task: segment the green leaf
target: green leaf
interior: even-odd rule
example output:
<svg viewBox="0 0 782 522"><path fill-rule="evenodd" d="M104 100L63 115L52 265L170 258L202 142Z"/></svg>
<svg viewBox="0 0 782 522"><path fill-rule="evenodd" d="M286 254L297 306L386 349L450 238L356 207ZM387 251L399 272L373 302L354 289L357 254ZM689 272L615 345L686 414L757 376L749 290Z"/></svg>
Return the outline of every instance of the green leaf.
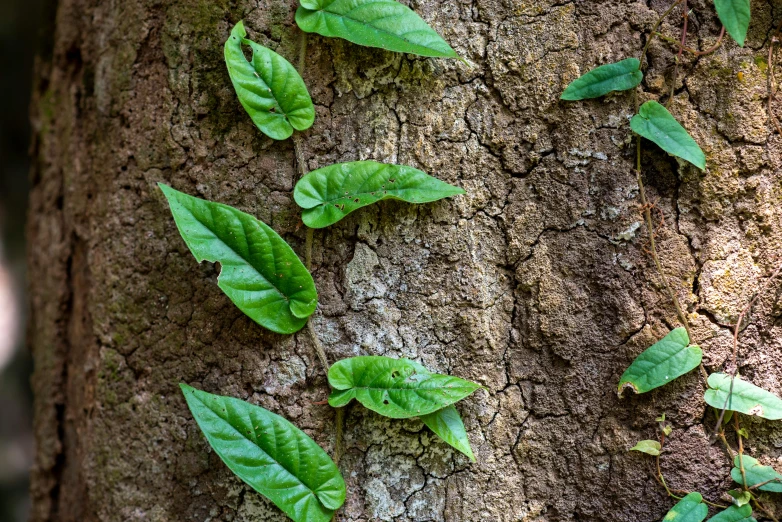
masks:
<svg viewBox="0 0 782 522"><path fill-rule="evenodd" d="M421 420L437 435L450 445L468 457L472 462L476 461L470 445L468 437L462 420L458 412L453 405L447 407L430 414L420 416Z"/></svg>
<svg viewBox="0 0 782 522"><path fill-rule="evenodd" d="M425 22L416 13L406 6L394 0L302 0L295 17L298 26L305 32L314 32L323 36L342 38L359 45L431 57L459 58L458 54Z"/></svg>
<svg viewBox="0 0 782 522"><path fill-rule="evenodd" d="M302 328L317 306L317 294L312 277L288 244L268 226L251 216L229 206L199 199L177 191L163 184L159 184L168 201L177 226L181 235L198 262L205 260L221 263L221 273L218 279L218 285L238 308L257 323L277 333L290 334Z"/></svg>
<svg viewBox="0 0 782 522"><path fill-rule="evenodd" d="M708 522L743 522L748 517L752 516L752 510L751 506L747 504L740 507L733 505L727 509L710 518Z"/></svg>
<svg viewBox="0 0 782 522"><path fill-rule="evenodd" d="M361 356L338 361L329 369L328 380L334 390L329 398L329 404L334 407L346 406L354 397L367 408L390 418L408 418L426 415L446 407L466 397L481 387L479 384L456 377L432 373L418 363L405 359L397 359L379 356Z"/></svg>
<svg viewBox="0 0 782 522"><path fill-rule="evenodd" d="M733 504L740 507L746 504L750 503L752 497L750 491L738 490L729 490L727 494L733 498Z"/></svg>
<svg viewBox="0 0 782 522"><path fill-rule="evenodd" d="M664 106L655 101L648 101L641 106L638 114L631 119L631 127L634 132L652 141L668 153L686 160L702 170L705 169L705 155L695 141L689 134L668 111Z"/></svg>
<svg viewBox="0 0 782 522"><path fill-rule="evenodd" d="M748 415L757 416L771 420L782 420L782 399L767 391L743 380L736 376L730 398L727 404L727 409ZM726 400L730 394L731 376L723 373L712 373L708 379L709 388L705 393L705 401L711 406L719 410L726 406Z"/></svg>
<svg viewBox="0 0 782 522"><path fill-rule="evenodd" d="M702 357L702 351L697 345L689 346L689 338L684 328L676 328L662 339L640 354L621 376L618 388L618 394L621 399L625 389L630 388L636 393L644 393L666 384L696 368L700 364Z"/></svg>
<svg viewBox="0 0 782 522"><path fill-rule="evenodd" d="M664 517L663 522L701 522L708 516L708 507L703 501L701 494L696 492L692 492L687 495L678 502Z"/></svg>
<svg viewBox="0 0 782 522"><path fill-rule="evenodd" d="M344 481L337 467L323 449L304 433L287 420L265 409L234 398L209 394L184 384L180 384L189 408L212 448L232 471L255 490L268 498L296 522L328 522L345 501L346 490Z"/></svg>
<svg viewBox="0 0 782 522"><path fill-rule="evenodd" d="M294 198L297 204L304 209L302 217L305 224L313 228L322 228L335 223L354 210L385 199L397 199L412 203L428 203L447 197L466 193L463 189L448 184L430 176L419 170L411 167L367 161L358 161L332 165L315 170L304 176L294 187Z"/></svg>
<svg viewBox="0 0 782 522"><path fill-rule="evenodd" d="M660 455L661 449L661 445L658 441L652 440L642 440L637 443L630 451L636 451L648 454L654 456Z"/></svg>
<svg viewBox="0 0 782 522"><path fill-rule="evenodd" d="M245 38L246 34L243 23L239 22L233 29L224 47L225 60L231 80L241 103L256 125L264 134L276 140L284 140L291 136L294 129L304 131L314 123L315 111L309 94L303 80L294 67L284 58L271 50ZM252 62L248 62L242 49L243 44L250 46L252 53Z"/></svg>
<svg viewBox="0 0 782 522"><path fill-rule="evenodd" d="M719 19L725 27L728 33L740 46L744 46L745 41L751 17L750 0L715 0L715 6Z"/></svg>
<svg viewBox="0 0 782 522"><path fill-rule="evenodd" d="M562 100L573 101L599 97L614 91L624 91L634 88L642 82L643 74L640 69L640 61L635 58L628 58L618 62L602 65L592 70L570 83L561 96Z"/></svg>
<svg viewBox="0 0 782 522"><path fill-rule="evenodd" d="M747 482L747 486L751 487L771 480L778 479L779 481L770 482L758 488L763 491L776 492L782 493L782 476L774 468L760 464L756 459L747 455L743 455L743 461ZM743 485L743 481L740 469L739 455L734 456L734 467L731 471L731 476L736 483Z"/></svg>

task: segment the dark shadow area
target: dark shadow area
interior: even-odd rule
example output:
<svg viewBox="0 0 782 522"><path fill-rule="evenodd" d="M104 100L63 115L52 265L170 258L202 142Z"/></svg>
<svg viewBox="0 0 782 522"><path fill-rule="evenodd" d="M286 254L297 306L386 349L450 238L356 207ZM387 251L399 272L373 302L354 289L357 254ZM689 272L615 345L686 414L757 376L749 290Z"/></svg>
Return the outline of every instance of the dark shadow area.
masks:
<svg viewBox="0 0 782 522"><path fill-rule="evenodd" d="M0 0L0 109L0 522L20 522L26 520L29 508L28 493L28 477L33 453L32 430L32 397L29 383L33 363L24 341L24 318L27 308L25 296L25 244L24 237L30 164L28 152L31 135L29 120L29 106L33 75L34 58L44 40L42 33L44 4L53 7L47 0Z"/></svg>

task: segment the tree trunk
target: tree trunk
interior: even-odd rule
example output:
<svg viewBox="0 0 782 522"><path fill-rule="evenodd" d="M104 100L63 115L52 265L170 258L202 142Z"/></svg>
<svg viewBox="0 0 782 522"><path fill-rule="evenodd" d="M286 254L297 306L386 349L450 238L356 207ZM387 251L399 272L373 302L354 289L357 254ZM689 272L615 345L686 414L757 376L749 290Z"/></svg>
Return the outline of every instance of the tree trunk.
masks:
<svg viewBox="0 0 782 522"><path fill-rule="evenodd" d="M565 103L557 99L567 83L596 65L638 55L653 24L671 1L434 0L411 5L471 64L395 54L311 35L303 75L318 110L315 125L301 136L308 169L348 160L371 159L410 165L465 188L468 195L420 206L389 202L369 207L314 235L313 273L321 299L313 322L331 361L364 353L413 358L438 371L476 380L487 387L459 404L478 462L472 465L416 421L387 420L355 404L347 408L342 464L349 498L337 518L344 521L658 521L673 503L652 478L653 458L627 450L638 440L657 437L655 417L664 412L674 428L661 464L670 488L699 492L712 501L730 487L729 459L708 437L715 421L702 400L705 383L696 371L655 392L620 400L615 393L619 376L635 356L679 323L646 250L629 128L635 102L628 93L589 102ZM245 317L216 286L218 266L197 263L178 234L157 182L247 211L274 227L303 257L305 231L291 193L298 173L291 141L271 142L256 129L235 96L221 55L232 24L243 18L250 37L296 61L300 34L292 20L296 2L273 0L58 0L52 55L40 59L33 115L36 131L29 239L37 460L32 479L33 521L285 521L279 510L236 478L208 447L178 390L178 382L252 401L288 418L330 451L334 444L333 409L322 404L329 390L306 330L290 337L272 334ZM746 48L727 42L710 57L683 56L670 108L705 150L709 167L703 173L644 143L644 177L660 223L656 238L670 283L686 307L707 368L717 371L730 356L731 324L782 253L781 139L766 122L767 48L774 25L772 3L757 0ZM763 295L742 338L741 374L777 392L782 380L782 343L775 292ZM658 39L651 47L643 97L664 99L671 88L677 48ZM710 1L691 1L689 46L710 47L721 29ZM780 430L760 420L749 422L752 452L780 458ZM682 17L677 9L660 30L678 40Z"/></svg>

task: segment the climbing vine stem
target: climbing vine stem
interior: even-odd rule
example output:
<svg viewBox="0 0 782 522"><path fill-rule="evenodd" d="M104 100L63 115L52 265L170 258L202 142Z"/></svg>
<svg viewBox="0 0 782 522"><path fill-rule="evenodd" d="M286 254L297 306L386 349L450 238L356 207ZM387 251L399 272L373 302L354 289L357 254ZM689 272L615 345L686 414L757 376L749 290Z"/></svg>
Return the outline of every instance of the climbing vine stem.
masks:
<svg viewBox="0 0 782 522"><path fill-rule="evenodd" d="M343 451L344 408L337 408L334 421L335 429L335 443L332 457L335 463L339 464ZM307 329L316 354L327 376L330 367L325 351L310 318L307 324ZM300 134L293 134L293 140L295 157L298 165L300 179L309 174L303 153ZM307 227L305 234L305 266L310 272L312 267L312 247L314 239L314 228ZM307 39L307 32L300 31L298 64L297 69L300 75L303 76L306 61Z"/></svg>

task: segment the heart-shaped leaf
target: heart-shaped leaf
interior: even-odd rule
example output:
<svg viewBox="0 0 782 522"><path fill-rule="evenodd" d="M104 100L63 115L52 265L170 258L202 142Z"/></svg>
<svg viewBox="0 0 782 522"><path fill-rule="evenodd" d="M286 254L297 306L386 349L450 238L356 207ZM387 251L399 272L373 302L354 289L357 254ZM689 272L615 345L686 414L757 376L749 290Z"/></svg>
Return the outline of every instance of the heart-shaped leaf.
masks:
<svg viewBox="0 0 782 522"><path fill-rule="evenodd" d="M284 140L291 136L294 129L304 131L313 124L315 115L314 109L309 93L303 80L294 67L284 58L271 50L245 38L246 34L243 23L239 22L233 29L224 47L225 60L231 80L241 103L256 125L264 134L276 140ZM252 49L252 62L247 61L242 48L243 43Z"/></svg>
<svg viewBox="0 0 782 522"><path fill-rule="evenodd" d="M470 445L468 437L462 420L458 412L453 405L447 407L430 414L420 416L421 420L436 434L447 443L468 457L472 462L476 461Z"/></svg>
<svg viewBox="0 0 782 522"><path fill-rule="evenodd" d="M719 410L724 408L749 415L757 416L771 420L782 420L782 399L767 391L741 379L737 375L734 381L731 395L730 392L731 376L723 373L712 373L707 380L709 388L705 393L704 398L709 405ZM726 403L730 394L730 398Z"/></svg>
<svg viewBox="0 0 782 522"><path fill-rule="evenodd" d="M234 398L209 394L184 384L180 385L190 410L213 449L233 472L255 490L268 498L296 522L328 522L345 501L346 491L344 480L337 467L323 449L304 433L287 420L265 409Z"/></svg>
<svg viewBox="0 0 782 522"><path fill-rule="evenodd" d="M307 226L314 228L322 228L335 223L354 210L385 199L397 199L412 203L425 203L464 193L463 189L448 184L430 176L419 170L411 167L367 161L358 161L332 165L318 169L307 174L294 187L294 198L297 204L304 209L302 219Z"/></svg>
<svg viewBox="0 0 782 522"><path fill-rule="evenodd" d="M298 26L304 31L317 33L323 36L342 38L359 45L380 48L392 51L432 57L459 58L458 54L425 22L416 13L406 6L394 0L302 0L295 17Z"/></svg>
<svg viewBox="0 0 782 522"><path fill-rule="evenodd" d="M638 114L631 119L631 127L634 132L654 142L664 150L672 155L677 156L691 163L702 170L705 169L705 155L696 142L664 106L655 101L648 101L641 106Z"/></svg>
<svg viewBox="0 0 782 522"><path fill-rule="evenodd" d="M728 33L740 46L744 46L745 41L751 17L750 0L715 0L715 6L718 16Z"/></svg>
<svg viewBox="0 0 782 522"><path fill-rule="evenodd" d="M638 442L635 446L630 449L630 451L636 451L648 454L654 456L660 455L661 449L661 445L659 441L653 440L643 440Z"/></svg>
<svg viewBox="0 0 782 522"><path fill-rule="evenodd" d="M747 483L747 487L752 487L758 484L767 483L757 488L763 491L776 492L782 492L782 476L774 468L760 464L756 459L747 455L743 455L743 462ZM736 483L743 485L743 481L740 468L739 455L734 456L734 467L731 471L731 476Z"/></svg>
<svg viewBox="0 0 782 522"><path fill-rule="evenodd" d="M693 491L681 499L664 517L663 522L702 522L708 515L708 507L703 501L702 494Z"/></svg>
<svg viewBox="0 0 782 522"><path fill-rule="evenodd" d="M635 58L628 58L618 62L602 65L590 71L572 82L561 95L561 99L571 101L600 97L614 91L622 91L634 88L642 82L643 74L640 69L640 61Z"/></svg>
<svg viewBox="0 0 782 522"><path fill-rule="evenodd" d="M721 512L710 518L707 522L743 522L752 515L752 510L751 505L747 504L740 507L733 505Z"/></svg>
<svg viewBox="0 0 782 522"><path fill-rule="evenodd" d="M218 285L238 308L257 323L277 333L290 334L302 328L317 306L317 294L312 277L288 244L268 226L251 216L229 206L199 199L177 191L163 184L159 184L168 201L177 226L181 235L198 262L205 260L221 263L221 273L218 279Z"/></svg>
<svg viewBox="0 0 782 522"><path fill-rule="evenodd" d="M405 359L397 359L379 356L362 356L340 360L329 369L328 380L334 390L329 398L329 404L334 407L343 407L355 398L367 408L390 418L410 418L429 414L444 408L466 397L481 387L479 384L456 377L432 373L418 363Z"/></svg>
<svg viewBox="0 0 782 522"><path fill-rule="evenodd" d="M700 364L702 357L702 351L697 345L689 346L689 338L684 328L676 328L662 339L640 354L621 376L618 388L618 393L621 398L625 389L630 388L636 393L644 393L666 384L696 368Z"/></svg>

